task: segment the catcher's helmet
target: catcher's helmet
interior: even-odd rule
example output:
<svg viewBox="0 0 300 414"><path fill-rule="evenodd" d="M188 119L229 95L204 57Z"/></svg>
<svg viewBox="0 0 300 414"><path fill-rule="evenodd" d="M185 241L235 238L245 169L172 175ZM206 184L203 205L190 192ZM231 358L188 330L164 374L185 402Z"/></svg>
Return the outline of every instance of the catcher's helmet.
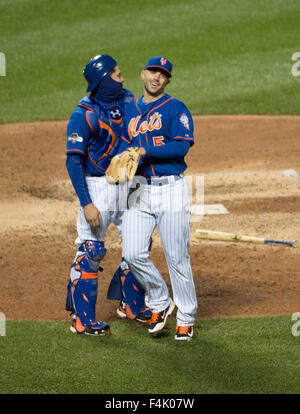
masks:
<svg viewBox="0 0 300 414"><path fill-rule="evenodd" d="M112 57L108 55L102 54L103 55L98 55L93 58L89 62L85 67L83 73L88 83L87 92L91 91L97 87L97 86L103 78L106 75L113 70L117 63Z"/></svg>

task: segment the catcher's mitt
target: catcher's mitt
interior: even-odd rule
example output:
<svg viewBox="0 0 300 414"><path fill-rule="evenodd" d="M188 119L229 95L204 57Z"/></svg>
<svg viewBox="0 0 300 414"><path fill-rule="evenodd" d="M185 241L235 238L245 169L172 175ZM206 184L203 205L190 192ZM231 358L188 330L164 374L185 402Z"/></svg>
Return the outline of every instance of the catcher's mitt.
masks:
<svg viewBox="0 0 300 414"><path fill-rule="evenodd" d="M126 149L123 153L119 154L112 158L110 165L106 172L106 177L109 182L119 182L121 183L126 181L130 181L134 176L138 167L139 162L141 156L139 147L131 147Z"/></svg>

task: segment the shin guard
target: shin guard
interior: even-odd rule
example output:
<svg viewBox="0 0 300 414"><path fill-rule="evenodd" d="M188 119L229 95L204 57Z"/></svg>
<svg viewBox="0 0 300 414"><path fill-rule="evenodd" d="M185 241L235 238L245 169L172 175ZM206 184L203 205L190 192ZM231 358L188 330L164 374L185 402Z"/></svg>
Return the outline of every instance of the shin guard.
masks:
<svg viewBox="0 0 300 414"><path fill-rule="evenodd" d="M139 283L130 270L126 262L122 261L120 265L116 271L113 277L107 293L107 299L115 300L118 299L122 301L126 315L128 319L136 319L142 313L145 320L151 317L151 313L149 309L145 307L145 291L141 284Z"/></svg>
<svg viewBox="0 0 300 414"><path fill-rule="evenodd" d="M78 333L83 333L91 325L96 323L95 312L98 289L98 279L99 261L104 257L106 250L102 242L86 242L79 248L74 262L71 267L71 277L68 286L68 290L66 304L66 310L69 310L75 314L75 320L74 327Z"/></svg>

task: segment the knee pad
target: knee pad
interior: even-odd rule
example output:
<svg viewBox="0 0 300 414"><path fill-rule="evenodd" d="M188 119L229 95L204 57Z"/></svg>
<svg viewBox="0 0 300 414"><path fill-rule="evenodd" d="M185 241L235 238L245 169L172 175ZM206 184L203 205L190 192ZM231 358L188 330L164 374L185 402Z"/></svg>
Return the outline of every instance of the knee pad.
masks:
<svg viewBox="0 0 300 414"><path fill-rule="evenodd" d="M107 251L105 247L103 242L95 241L85 241L79 248L78 250L81 251L86 252L86 256L91 260L95 261L100 262L106 254Z"/></svg>
<svg viewBox="0 0 300 414"><path fill-rule="evenodd" d="M103 242L93 241L87 241L79 246L74 262L71 266L71 281L73 281L80 278L81 272L98 272L98 270L102 271L103 270L100 266L100 262L106 254L106 249Z"/></svg>

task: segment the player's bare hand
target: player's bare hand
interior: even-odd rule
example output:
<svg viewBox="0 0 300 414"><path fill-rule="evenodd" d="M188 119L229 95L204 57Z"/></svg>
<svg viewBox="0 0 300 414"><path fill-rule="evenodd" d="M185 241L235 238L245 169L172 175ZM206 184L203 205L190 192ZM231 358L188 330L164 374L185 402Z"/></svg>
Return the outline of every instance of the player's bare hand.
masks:
<svg viewBox="0 0 300 414"><path fill-rule="evenodd" d="M87 222L91 227L95 227L100 225L101 219L101 215L99 211L95 206L95 205L91 203L89 204L88 204L83 207L84 211L84 214Z"/></svg>

